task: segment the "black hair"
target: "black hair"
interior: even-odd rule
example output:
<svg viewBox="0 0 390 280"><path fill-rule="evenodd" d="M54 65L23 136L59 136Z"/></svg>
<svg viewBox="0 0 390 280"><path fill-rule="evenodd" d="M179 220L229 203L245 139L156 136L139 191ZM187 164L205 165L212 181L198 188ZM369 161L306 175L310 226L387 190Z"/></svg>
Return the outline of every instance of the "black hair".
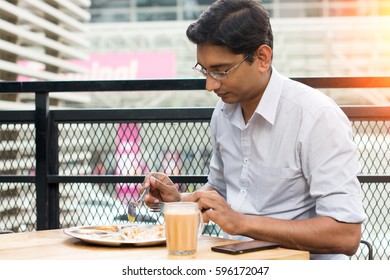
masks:
<svg viewBox="0 0 390 280"><path fill-rule="evenodd" d="M190 41L196 44L209 43L209 44L228 47L234 54L243 54L247 55L254 51L261 45L268 45L272 50L273 46L273 35L268 13L259 0L217 0L208 9L201 14L197 21L191 24L187 29L186 35Z"/></svg>

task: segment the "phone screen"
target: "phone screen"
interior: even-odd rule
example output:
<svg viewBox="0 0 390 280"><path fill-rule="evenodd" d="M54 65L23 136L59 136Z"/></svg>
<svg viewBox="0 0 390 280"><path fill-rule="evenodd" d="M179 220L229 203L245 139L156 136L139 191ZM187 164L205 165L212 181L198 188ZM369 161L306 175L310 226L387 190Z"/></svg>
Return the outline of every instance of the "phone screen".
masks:
<svg viewBox="0 0 390 280"><path fill-rule="evenodd" d="M211 247L211 251L218 252L230 254L240 254L244 253L257 251L262 250L276 248L280 246L278 244L264 241L256 240L252 240L254 241L248 241L231 244L215 246Z"/></svg>

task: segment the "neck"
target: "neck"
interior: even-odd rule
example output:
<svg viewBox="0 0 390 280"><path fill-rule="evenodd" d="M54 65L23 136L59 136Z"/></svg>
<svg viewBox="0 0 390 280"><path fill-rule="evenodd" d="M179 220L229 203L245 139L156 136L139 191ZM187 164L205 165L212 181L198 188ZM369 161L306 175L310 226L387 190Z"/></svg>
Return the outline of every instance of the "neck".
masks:
<svg viewBox="0 0 390 280"><path fill-rule="evenodd" d="M260 87L259 92L255 97L251 99L241 103L242 113L242 114L246 125L248 123L250 119L253 115L257 107L260 102L264 92L269 82L271 75L271 71L267 71L263 77L264 77L264 81L262 82Z"/></svg>
<svg viewBox="0 0 390 280"><path fill-rule="evenodd" d="M260 101L261 97L260 97L258 101L256 103L254 100L249 104L246 105L242 104L241 103L241 107L243 118L246 124L248 123L250 119L253 115Z"/></svg>

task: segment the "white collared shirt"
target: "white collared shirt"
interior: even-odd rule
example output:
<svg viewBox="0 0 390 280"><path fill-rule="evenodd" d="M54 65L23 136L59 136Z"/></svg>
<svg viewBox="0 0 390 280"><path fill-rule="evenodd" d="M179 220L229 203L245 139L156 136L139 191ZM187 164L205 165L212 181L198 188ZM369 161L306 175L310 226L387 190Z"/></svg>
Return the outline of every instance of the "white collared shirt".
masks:
<svg viewBox="0 0 390 280"><path fill-rule="evenodd" d="M225 197L232 208L243 213L268 216L283 219L304 219L319 216L328 216L340 221L352 223L362 223L366 217L362 206L362 191L357 176L360 167L356 155L356 146L352 140L351 126L349 120L335 102L319 91L282 76L273 68L271 79L254 114L246 125L239 104L226 104L219 100L211 121L213 152L208 179L208 184L216 189Z"/></svg>

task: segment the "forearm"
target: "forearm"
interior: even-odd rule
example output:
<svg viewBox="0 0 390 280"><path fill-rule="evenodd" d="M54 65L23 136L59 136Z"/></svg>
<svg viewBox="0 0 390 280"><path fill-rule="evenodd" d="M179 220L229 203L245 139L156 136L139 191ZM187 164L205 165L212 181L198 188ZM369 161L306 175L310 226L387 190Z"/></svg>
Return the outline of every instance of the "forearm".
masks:
<svg viewBox="0 0 390 280"><path fill-rule="evenodd" d="M354 224L340 223L329 217L320 217L304 220L283 220L266 217L245 215L240 224L241 230L236 234L245 235L257 239L275 242L284 247L296 249L306 250L312 253L341 253L349 255L354 254L359 244L360 238L361 228L360 224Z"/></svg>

